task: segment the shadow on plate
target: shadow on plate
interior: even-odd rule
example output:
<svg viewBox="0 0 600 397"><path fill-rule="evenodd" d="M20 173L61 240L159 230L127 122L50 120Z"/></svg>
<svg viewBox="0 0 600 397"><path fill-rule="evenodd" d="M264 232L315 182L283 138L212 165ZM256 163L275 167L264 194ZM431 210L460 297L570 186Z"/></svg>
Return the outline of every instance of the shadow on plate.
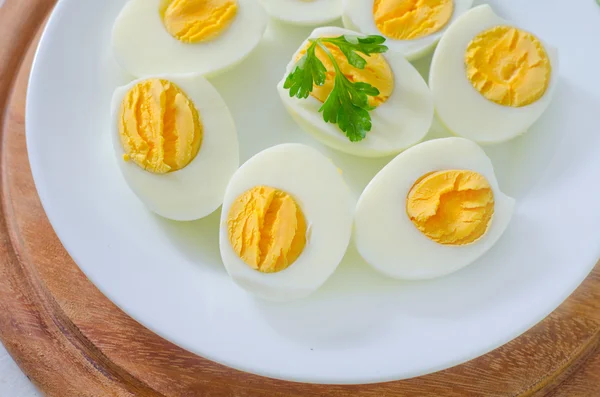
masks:
<svg viewBox="0 0 600 397"><path fill-rule="evenodd" d="M459 321L484 315L489 307L501 304L506 290L522 284L522 279L535 279L540 270L530 266L523 260L532 249L543 254L545 241L525 241L521 237L524 233L535 234L540 229L539 222L525 214L517 214L501 240L486 254L476 262L462 270L448 276L437 279L420 281L403 281L391 279L377 273L362 259L352 243L337 271L320 289L307 298L287 303L279 303L254 300L257 310L269 325L281 335L301 345L312 349L329 350L361 347L356 345L357 341L366 344L374 338L383 337L391 328L389 322L423 321L433 323ZM554 260L549 253L544 263L550 263ZM529 291L515 291L515 296L525 294ZM498 252L508 252L501 256ZM407 322L406 327L412 326Z"/></svg>
<svg viewBox="0 0 600 397"><path fill-rule="evenodd" d="M216 273L226 274L220 255L219 244L219 236L220 210L217 210L207 217L196 221L188 222L178 222L169 220L155 215L154 218L168 239L182 255L195 265L199 266Z"/></svg>
<svg viewBox="0 0 600 397"><path fill-rule="evenodd" d="M284 337L310 349L331 350L356 347L356 342L376 338L379 333L386 331L387 309L373 310L378 304L368 298L376 290L385 289L391 291L401 288L403 283L381 276L369 267L359 255L355 248L351 246L337 270L323 286L309 297L291 302L271 302L255 299L256 310L274 330ZM382 303L386 305L396 305L392 300Z"/></svg>

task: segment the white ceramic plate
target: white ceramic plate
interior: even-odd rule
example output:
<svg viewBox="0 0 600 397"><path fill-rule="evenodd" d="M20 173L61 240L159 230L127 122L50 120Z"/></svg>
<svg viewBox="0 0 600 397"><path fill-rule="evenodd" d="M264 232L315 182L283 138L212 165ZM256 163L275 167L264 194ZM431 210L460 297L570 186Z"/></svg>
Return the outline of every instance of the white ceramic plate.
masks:
<svg viewBox="0 0 600 397"><path fill-rule="evenodd" d="M550 110L529 133L509 143L485 148L493 161L503 190L519 199L515 217L500 242L479 262L451 276L428 282L396 282L374 273L351 248L339 269L323 288L307 299L287 304L267 303L250 297L229 279L220 260L218 245L218 213L194 223L171 223L152 214L131 194L117 168L109 138L110 100L113 88L130 80L115 67L108 47L111 25L125 0L60 0L44 34L33 68L27 106L27 141L32 171L42 203L61 241L85 274L111 299L135 319L167 339L199 355L242 370L283 379L330 383L361 383L405 378L437 371L483 354L524 332L558 306L589 273L600 254L600 85L598 39L600 35L600 7L592 0L572 2L566 8L562 0L498 0L489 2L500 15L518 22L560 49L561 80ZM356 196L387 159L364 160L330 151L303 134L281 106L275 87L293 51L310 31L273 22L260 46L247 60L227 74L211 79L230 106L239 130L242 162L263 148L282 142L306 142L319 148L341 167ZM437 125L428 137L447 135ZM424 70L427 60L416 63Z"/></svg>

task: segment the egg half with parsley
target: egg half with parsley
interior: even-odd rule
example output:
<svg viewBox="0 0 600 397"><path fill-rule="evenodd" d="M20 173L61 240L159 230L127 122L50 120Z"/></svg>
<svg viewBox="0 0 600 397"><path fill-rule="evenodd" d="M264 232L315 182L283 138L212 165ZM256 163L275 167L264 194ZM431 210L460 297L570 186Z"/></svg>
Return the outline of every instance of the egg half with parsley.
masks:
<svg viewBox="0 0 600 397"><path fill-rule="evenodd" d="M445 32L432 59L429 82L433 95L438 118L455 134L485 144L504 142L525 132L547 109L553 97L558 80L559 63L557 50L534 34L496 15L489 5L482 5L472 9L461 17Z"/></svg>
<svg viewBox="0 0 600 397"><path fill-rule="evenodd" d="M137 80L115 90L112 102L112 139L118 165L126 182L135 195L152 211L166 218L183 221L199 219L213 212L221 205L227 183L239 165L239 150L235 124L226 104L214 87L201 76L178 76L162 75Z"/></svg>
<svg viewBox="0 0 600 397"><path fill-rule="evenodd" d="M293 55L277 88L284 106L301 127L322 143L342 152L365 157L380 157L397 153L421 141L427 133L432 123L434 110L432 96L426 83L417 70L399 53L392 51L367 55L358 52L351 56L360 56L364 61L363 69L350 65L344 49L333 42L323 42L315 46L312 54L311 45L315 40L323 38L339 38L355 44L366 35L337 27L316 28ZM309 95L305 98L298 98L286 83L290 75L302 68L309 77L311 72L307 63L308 56L315 58L323 65L325 78L320 86L316 80ZM374 88L376 94L370 95L363 109L356 110L357 99L353 94L359 89L365 89L365 82ZM368 111L370 130L365 133L364 137L351 131L357 120L364 123ZM328 114L336 114L338 123L327 122L323 119ZM343 122L347 127L346 133L339 127Z"/></svg>
<svg viewBox="0 0 600 397"><path fill-rule="evenodd" d="M259 44L267 25L268 17L257 0L129 0L118 16L113 26L112 43L113 52L118 63L133 76L144 77L159 74L181 74L196 73L204 75L214 74L229 68L243 60Z"/></svg>
<svg viewBox="0 0 600 397"><path fill-rule="evenodd" d="M429 279L450 274L472 263L489 250L500 238L509 224L514 211L515 200L502 192L494 172L493 165L485 153L475 142L462 138L453 137L427 141L411 148L398 155L376 175L364 190L357 205L355 217L355 240L358 251L368 263L383 274L400 279Z"/></svg>
<svg viewBox="0 0 600 397"><path fill-rule="evenodd" d="M309 295L323 284L335 270L346 252L351 236L353 213L355 204L341 174L333 163L314 148L300 144L282 144L267 149L253 156L235 172L228 184L222 208L220 230L220 251L223 262L229 274L236 283L252 294L265 299L281 301L299 298Z"/></svg>

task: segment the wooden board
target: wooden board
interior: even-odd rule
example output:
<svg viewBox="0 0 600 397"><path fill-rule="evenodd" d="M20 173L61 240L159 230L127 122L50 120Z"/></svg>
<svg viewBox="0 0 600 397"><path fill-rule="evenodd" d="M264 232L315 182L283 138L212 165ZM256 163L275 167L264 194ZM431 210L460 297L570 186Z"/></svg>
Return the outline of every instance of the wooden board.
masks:
<svg viewBox="0 0 600 397"><path fill-rule="evenodd" d="M448 397L489 396L540 396L567 397L600 396L600 354L596 353L600 338L600 265L596 268L579 289L555 312L524 335L487 355L460 366L431 375L405 381L355 386L329 386L292 383L263 378L229 369L189 353L158 337L135 322L102 295L85 277L65 252L47 220L35 191L28 164L24 133L24 115L25 93L32 54L26 50L55 0L9 0L0 11L0 111L0 132L2 137L0 174L2 203L0 214L0 337L13 357L30 378L46 395L56 397L138 396L298 396L444 396Z"/></svg>

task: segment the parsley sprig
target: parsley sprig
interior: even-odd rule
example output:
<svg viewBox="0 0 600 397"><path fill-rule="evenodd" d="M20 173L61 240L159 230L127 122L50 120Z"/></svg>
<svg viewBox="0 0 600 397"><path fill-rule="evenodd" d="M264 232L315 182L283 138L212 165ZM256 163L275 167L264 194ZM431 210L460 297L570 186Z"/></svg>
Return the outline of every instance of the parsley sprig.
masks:
<svg viewBox="0 0 600 397"><path fill-rule="evenodd" d="M383 45L385 38L381 36L373 35L362 37L347 35L337 37L325 37L308 40L310 44L305 53L297 62L293 71L288 75L284 84L284 88L289 90L290 97L305 98L312 92L314 85L321 86L325 83L327 70L321 61L316 55L317 46L321 48L331 61L335 72L334 87L319 111L323 113L323 118L325 122L336 124L352 142L360 141L365 138L366 134L372 127L369 111L374 109L368 102L368 96L379 96L379 90L368 83L360 82L351 82L341 71L337 62L324 43L328 43L337 47L346 57L350 65L363 70L368 62L359 53L369 56L375 53L384 53L389 49Z"/></svg>

